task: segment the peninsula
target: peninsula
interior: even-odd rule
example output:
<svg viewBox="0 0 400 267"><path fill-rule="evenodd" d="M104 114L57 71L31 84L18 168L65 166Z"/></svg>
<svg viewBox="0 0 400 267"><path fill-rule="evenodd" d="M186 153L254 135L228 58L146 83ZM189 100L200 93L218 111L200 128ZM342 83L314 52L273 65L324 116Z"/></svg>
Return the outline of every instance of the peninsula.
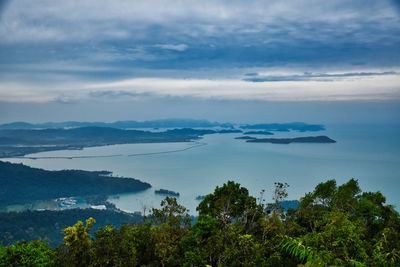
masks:
<svg viewBox="0 0 400 267"><path fill-rule="evenodd" d="M188 128L170 129L159 132L136 130L129 130L106 127L99 127L86 127L67 129L62 128L58 129L14 129L0 130L0 158L15 157L20 157L29 154L47 151L72 149L81 149L88 147L122 144L141 143L156 143L179 142L188 142L200 139L203 135L210 134L215 134L238 133L243 131L235 129L223 129L219 130L205 129L196 129Z"/></svg>
<svg viewBox="0 0 400 267"><path fill-rule="evenodd" d="M111 172L103 171L63 170L59 171L50 171L42 169L28 167L22 164L16 164L0 161L0 209L10 205L30 203L39 200L47 200L59 198L78 196L84 197L96 195L109 195L123 193L143 191L151 187L151 185L136 179L115 177L110 176Z"/></svg>

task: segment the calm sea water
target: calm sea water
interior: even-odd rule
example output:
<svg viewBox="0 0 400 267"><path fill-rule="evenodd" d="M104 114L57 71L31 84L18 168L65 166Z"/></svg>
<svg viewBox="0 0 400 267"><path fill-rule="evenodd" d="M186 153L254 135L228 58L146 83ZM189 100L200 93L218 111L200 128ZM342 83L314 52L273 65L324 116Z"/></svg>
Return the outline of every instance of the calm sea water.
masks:
<svg viewBox="0 0 400 267"><path fill-rule="evenodd" d="M287 145L252 143L233 139L242 134L223 134L207 135L199 142L207 144L199 147L196 143L131 144L89 148L76 151L67 150L38 153L29 155L36 157L68 157L66 158L24 159L25 158L4 159L11 162L20 162L30 166L51 170L72 169L95 170L108 170L119 176L132 177L151 183L153 187L145 192L112 196L109 200L122 209L132 211L142 211L144 207L149 208L158 206L163 197L154 194L154 190L162 188L175 191L180 193L179 201L194 214L199 201L195 200L197 196L213 192L214 188L229 180L233 180L248 188L251 194L257 196L262 189L266 190L265 198L269 200L275 181L287 182L290 186L289 191L289 199L298 199L320 182L335 178L340 185L352 177L357 178L363 191L380 191L387 197L388 203L400 206L400 140L400 125L352 125L327 125L327 131L310 133L306 132L277 133L274 137L321 135L326 135L339 142L334 144L291 144ZM110 156L106 157L72 158L77 156Z"/></svg>

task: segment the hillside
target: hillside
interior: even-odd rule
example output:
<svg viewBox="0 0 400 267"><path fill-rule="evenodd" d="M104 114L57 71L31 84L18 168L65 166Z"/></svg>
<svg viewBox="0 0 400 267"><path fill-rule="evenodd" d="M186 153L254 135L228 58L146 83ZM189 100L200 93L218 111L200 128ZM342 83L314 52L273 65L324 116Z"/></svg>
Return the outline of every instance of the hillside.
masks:
<svg viewBox="0 0 400 267"><path fill-rule="evenodd" d="M145 190L151 187L150 184L131 178L119 178L107 176L111 173L105 171L95 172L76 170L49 171L41 169L33 168L20 164L14 164L0 161L0 208L14 204L18 204L29 203L36 200L42 200L53 199L62 197L77 196L102 195L108 195L127 192L135 192Z"/></svg>

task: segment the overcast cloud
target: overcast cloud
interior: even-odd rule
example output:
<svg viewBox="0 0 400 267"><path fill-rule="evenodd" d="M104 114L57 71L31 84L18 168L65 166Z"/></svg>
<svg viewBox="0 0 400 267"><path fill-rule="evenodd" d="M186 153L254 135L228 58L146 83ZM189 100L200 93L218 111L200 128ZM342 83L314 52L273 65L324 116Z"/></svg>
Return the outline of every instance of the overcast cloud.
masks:
<svg viewBox="0 0 400 267"><path fill-rule="evenodd" d="M241 99L270 101L398 100L400 96L400 21L398 1L343 0L322 2L314 0L280 1L251 0L247 1L166 1L160 0L134 1L89 0L85 1L20 0L3 2L0 8L0 102L65 102L128 98L190 97L204 99Z"/></svg>

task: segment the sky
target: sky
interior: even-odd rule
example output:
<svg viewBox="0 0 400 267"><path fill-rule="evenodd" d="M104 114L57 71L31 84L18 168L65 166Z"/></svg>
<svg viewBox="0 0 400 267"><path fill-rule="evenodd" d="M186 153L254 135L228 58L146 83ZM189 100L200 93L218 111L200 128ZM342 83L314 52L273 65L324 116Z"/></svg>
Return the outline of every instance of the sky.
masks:
<svg viewBox="0 0 400 267"><path fill-rule="evenodd" d="M147 0L143 1L101 0L69 1L37 0L0 1L0 123L15 121L41 122L46 121L82 120L89 121L141 120L167 118L193 118L226 121L309 121L322 123L326 120L334 122L368 121L396 123L400 121L400 0L377 0L331 1L301 0L292 1L268 0L226 1L222 0L184 1Z"/></svg>

